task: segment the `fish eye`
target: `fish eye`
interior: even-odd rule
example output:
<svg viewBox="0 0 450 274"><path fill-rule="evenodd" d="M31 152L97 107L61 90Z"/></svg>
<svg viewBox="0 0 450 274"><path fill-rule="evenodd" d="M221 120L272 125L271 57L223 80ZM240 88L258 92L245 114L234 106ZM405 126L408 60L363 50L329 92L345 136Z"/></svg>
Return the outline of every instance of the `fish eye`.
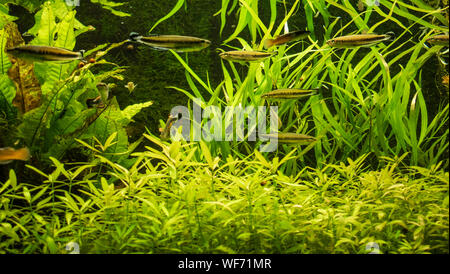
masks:
<svg viewBox="0 0 450 274"><path fill-rule="evenodd" d="M182 113L178 113L177 118L178 120L182 119Z"/></svg>
<svg viewBox="0 0 450 274"><path fill-rule="evenodd" d="M136 40L136 38L140 36L139 33L135 32L131 32L129 36L130 39L132 40Z"/></svg>

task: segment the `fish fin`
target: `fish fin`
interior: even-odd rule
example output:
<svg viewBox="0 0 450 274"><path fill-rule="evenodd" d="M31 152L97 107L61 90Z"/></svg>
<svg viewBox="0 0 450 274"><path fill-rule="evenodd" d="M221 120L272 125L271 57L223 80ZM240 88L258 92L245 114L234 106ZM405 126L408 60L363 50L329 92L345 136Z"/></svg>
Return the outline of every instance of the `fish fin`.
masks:
<svg viewBox="0 0 450 274"><path fill-rule="evenodd" d="M161 51L167 51L168 49L163 47L151 46L154 50Z"/></svg>
<svg viewBox="0 0 450 274"><path fill-rule="evenodd" d="M386 39L389 41L391 41L395 40L396 37L394 32L392 31L390 31L384 34L389 37Z"/></svg>
<svg viewBox="0 0 450 274"><path fill-rule="evenodd" d="M264 42L264 47L267 49L271 47L272 47L274 39L266 39Z"/></svg>
<svg viewBox="0 0 450 274"><path fill-rule="evenodd" d="M27 161L29 160L31 156L30 157L30 152L28 148L24 147L26 148L22 148L18 150L21 160Z"/></svg>

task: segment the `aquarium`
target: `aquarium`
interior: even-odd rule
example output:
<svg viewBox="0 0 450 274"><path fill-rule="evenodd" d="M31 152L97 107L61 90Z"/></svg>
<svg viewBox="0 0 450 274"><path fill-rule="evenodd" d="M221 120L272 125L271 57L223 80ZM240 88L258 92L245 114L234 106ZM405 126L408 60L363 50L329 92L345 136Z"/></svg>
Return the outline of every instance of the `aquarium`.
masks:
<svg viewBox="0 0 450 274"><path fill-rule="evenodd" d="M0 0L0 254L236 254L449 254L449 33L448 1L368 0L189 0L154 1L124 0ZM241 261L226 261L222 267L270 268L274 265L265 256ZM191 261L187 258L176 262L178 268L215 269L209 261Z"/></svg>

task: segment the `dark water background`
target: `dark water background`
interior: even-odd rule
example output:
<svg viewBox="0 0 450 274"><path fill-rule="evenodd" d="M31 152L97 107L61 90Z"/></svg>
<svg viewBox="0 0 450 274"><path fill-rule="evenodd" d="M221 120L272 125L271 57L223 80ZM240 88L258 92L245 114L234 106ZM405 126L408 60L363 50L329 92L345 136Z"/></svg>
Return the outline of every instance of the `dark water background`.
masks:
<svg viewBox="0 0 450 274"><path fill-rule="evenodd" d="M166 87L173 86L190 90L185 77L185 69L169 51L158 51L145 46L135 45L135 50L128 50L125 45L110 52L105 59L127 67L124 81L113 81L116 85L111 94L116 97L122 109L130 104L153 101L153 105L145 109L134 118L136 122L129 129L130 141L137 139L144 132L146 127L154 134L158 134L159 120L165 120L173 107L179 105L188 106L188 99L183 93ZM229 49L221 43L232 34L238 18L236 10L227 17L227 23L221 37L219 36L220 24L220 16L212 16L221 9L221 1L190 0L175 15L157 26L151 33L186 35L204 38L212 41L212 45L201 51L188 53L188 64L206 82L207 71L212 85L214 89L223 79L217 48ZM153 1L133 0L131 1L116 1L127 3L117 9L131 14L131 17L119 17L89 1L81 1L81 5L77 8L77 19L85 25L93 25L97 31L82 34L77 39L76 50L83 49L87 50L107 42L120 42L128 38L130 31L146 35L155 22L167 14L177 1ZM437 88L436 81L442 73L437 58L431 58L423 68L422 77L422 88L427 104L429 120L433 118L443 97L448 96ZM21 8L12 6L11 13L20 19L16 21L22 34L34 25L34 17ZM306 29L306 18L302 2L296 14L288 21L290 30ZM404 31L396 24L389 20L377 29L378 34L393 31L398 35ZM336 31L352 19L347 14L331 6L329 10L332 16L340 16L342 25L338 24L334 29ZM259 10L261 20L267 25L270 18L270 8L268 2L260 1ZM319 15L315 24L315 37L323 44L323 18ZM284 19L284 5L278 2L276 26ZM131 95L124 86L129 80L138 85ZM418 41L420 30L418 24L410 30L414 34L413 41ZM245 29L239 36L251 42L249 32ZM310 43L296 45L289 53L294 53ZM371 24L384 19L373 13L371 17ZM360 49L355 59L362 58L369 49ZM397 65L390 68L391 75L395 75L401 68ZM403 18L398 18L405 26L412 23ZM410 56L406 56L399 62L405 65ZM241 47L238 41L232 41L230 45ZM241 65L240 72L245 75L246 68ZM358 29L354 26L345 30L351 32ZM288 10L292 5L291 1L286 1ZM387 62L396 56L388 56ZM186 57L181 52L179 56Z"/></svg>

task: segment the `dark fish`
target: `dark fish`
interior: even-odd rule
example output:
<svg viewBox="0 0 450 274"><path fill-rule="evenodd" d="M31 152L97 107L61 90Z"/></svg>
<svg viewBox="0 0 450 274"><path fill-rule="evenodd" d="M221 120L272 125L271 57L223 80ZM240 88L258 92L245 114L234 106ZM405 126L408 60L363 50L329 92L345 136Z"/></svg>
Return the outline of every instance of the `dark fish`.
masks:
<svg viewBox="0 0 450 274"><path fill-rule="evenodd" d="M6 49L7 53L17 58L33 62L70 62L70 61L83 59L84 50L77 52L71 51L67 49L55 47L48 46L30 45L24 45Z"/></svg>
<svg viewBox="0 0 450 274"><path fill-rule="evenodd" d="M265 48L269 48L273 46L280 45L290 42L292 42L307 38L310 33L309 31L303 31L299 30L280 35L278 36L273 39L269 39L265 40L264 44Z"/></svg>
<svg viewBox="0 0 450 274"><path fill-rule="evenodd" d="M436 45L449 46L449 34L444 34L440 35L436 35L429 38L426 40L431 44Z"/></svg>
<svg viewBox="0 0 450 274"><path fill-rule="evenodd" d="M245 51L231 51L220 53L219 56L224 59L230 61L241 62L245 62L260 61L277 54L277 52L271 52L251 51L247 51L243 50Z"/></svg>
<svg viewBox="0 0 450 274"><path fill-rule="evenodd" d="M266 99L296 99L313 95L317 94L318 89L290 89L286 88L288 89L280 89L269 92L262 95L261 94L261 98Z"/></svg>
<svg viewBox="0 0 450 274"><path fill-rule="evenodd" d="M365 47L369 47L381 42L388 40L393 40L395 36L394 32L390 32L381 35L375 34L360 34L344 36L339 37L331 39L326 42L329 46L338 48L342 48Z"/></svg>
<svg viewBox="0 0 450 274"><path fill-rule="evenodd" d="M30 152L28 148L15 149L10 147L5 147L7 148L0 148L0 165L4 164L8 164L14 160L18 160L25 161L29 160L30 156Z"/></svg>
<svg viewBox="0 0 450 274"><path fill-rule="evenodd" d="M270 134L262 134L261 138L262 137L270 139L277 139L278 143L293 144L308 144L313 142L317 140L316 138L311 136L302 134L294 133L272 133Z"/></svg>
<svg viewBox="0 0 450 274"><path fill-rule="evenodd" d="M170 115L169 115L168 119L166 122L164 129L160 128L159 130L161 133L160 137L161 137L162 140L168 140L170 137L170 130L173 124L177 119L178 118Z"/></svg>
<svg viewBox="0 0 450 274"><path fill-rule="evenodd" d="M449 75L444 75L442 78L442 83L445 87L449 88Z"/></svg>
<svg viewBox="0 0 450 274"><path fill-rule="evenodd" d="M104 108L105 106L105 105L102 100L100 95L94 98L88 99L86 100L86 104L88 108L93 108L95 107L100 108Z"/></svg>
<svg viewBox="0 0 450 274"><path fill-rule="evenodd" d="M178 52L185 52L198 51L207 47L212 43L208 40L194 37L187 36L173 35L162 35L142 36L135 32L131 32L129 40L130 41L141 43L158 49L167 50L171 49Z"/></svg>

